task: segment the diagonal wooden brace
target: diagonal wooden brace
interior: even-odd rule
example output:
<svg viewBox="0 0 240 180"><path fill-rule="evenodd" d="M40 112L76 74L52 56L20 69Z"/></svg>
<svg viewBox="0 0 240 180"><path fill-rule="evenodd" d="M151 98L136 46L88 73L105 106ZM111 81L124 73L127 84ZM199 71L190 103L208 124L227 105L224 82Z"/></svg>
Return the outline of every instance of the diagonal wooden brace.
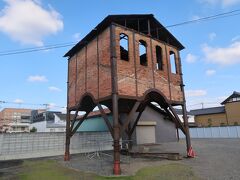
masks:
<svg viewBox="0 0 240 180"><path fill-rule="evenodd" d="M170 117L171 118L173 119L176 124L177 124L184 134L186 134L186 130L185 127L178 116L174 109L171 105L169 105L169 109L166 108L165 110L168 114Z"/></svg>
<svg viewBox="0 0 240 180"><path fill-rule="evenodd" d="M109 121L107 116L104 110L101 105L102 104L99 104L97 105L101 113L101 115L105 122L113 138L113 128L110 122Z"/></svg>
<svg viewBox="0 0 240 180"><path fill-rule="evenodd" d="M136 111L140 104L140 102L136 102L133 107L132 109L128 114L125 122L122 124L121 133L122 135L123 131L125 131L128 127L128 126L131 121L134 114L135 112L136 114Z"/></svg>
<svg viewBox="0 0 240 180"><path fill-rule="evenodd" d="M85 115L81 118L80 118L78 123L74 128L72 127L73 130L71 132L71 137L72 137L80 126L87 117L88 115L92 110L90 111L85 113ZM75 121L79 119L75 118Z"/></svg>

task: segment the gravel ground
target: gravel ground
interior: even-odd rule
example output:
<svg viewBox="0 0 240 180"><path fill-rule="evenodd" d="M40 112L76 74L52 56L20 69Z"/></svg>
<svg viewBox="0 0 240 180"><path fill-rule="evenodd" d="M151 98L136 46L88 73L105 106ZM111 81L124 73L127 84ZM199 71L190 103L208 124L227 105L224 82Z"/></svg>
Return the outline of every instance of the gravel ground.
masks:
<svg viewBox="0 0 240 180"><path fill-rule="evenodd" d="M235 180L240 180L240 139L192 139L192 146L198 156L195 158L184 158L186 154L185 150L186 148L185 141L181 140L180 142L174 143L166 143L158 145L151 146L150 149L151 152L178 152L183 156L183 159L179 161L171 161L167 160L155 159L131 158L127 156L121 156L121 167L123 175L132 175L136 173L140 169L147 166L152 166L164 164L175 163L181 163L192 167L196 175L202 179L221 180L231 179ZM73 155L70 162L65 162L60 159L58 161L65 166L75 169L92 172L102 175L112 175L112 157L100 154L100 157L96 156L91 159L87 156L89 154Z"/></svg>
<svg viewBox="0 0 240 180"><path fill-rule="evenodd" d="M173 161L161 159L153 159L135 158L131 158L128 156L121 155L121 165L122 175L133 175L140 169L147 166L156 166L158 165L175 163L184 164L192 168L195 174L202 179L219 180L229 180L227 179L236 180L240 180L240 139L192 139L192 146L198 156L194 158L183 158L186 154L186 146L184 140L174 143L167 143L146 147L152 152L176 152L182 155L182 160L177 161ZM97 174L107 176L111 176L112 172L113 160L111 152L105 152L106 154L100 154L100 156L94 155L90 153L88 154L84 154L72 155L70 161L66 162L63 161L63 156L60 156L48 158L38 158L41 159L51 159L55 160L64 166L82 171L93 172ZM0 162L0 179L5 176L5 179L12 179L9 177L16 175L21 169L22 160L18 160L16 161L8 161ZM30 160L34 162L34 159Z"/></svg>

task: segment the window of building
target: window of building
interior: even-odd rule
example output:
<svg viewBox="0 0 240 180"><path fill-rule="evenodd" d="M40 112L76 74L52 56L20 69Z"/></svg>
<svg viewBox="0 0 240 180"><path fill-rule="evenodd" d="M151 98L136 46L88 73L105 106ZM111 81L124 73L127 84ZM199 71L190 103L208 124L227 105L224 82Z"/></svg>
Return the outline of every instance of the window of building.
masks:
<svg viewBox="0 0 240 180"><path fill-rule="evenodd" d="M147 45L145 41L141 40L139 40L139 52L140 64L144 66L147 66L148 65L147 58Z"/></svg>
<svg viewBox="0 0 240 180"><path fill-rule="evenodd" d="M172 51L170 51L170 59L171 71L173 74L177 74L176 58L176 56L174 52Z"/></svg>
<svg viewBox="0 0 240 180"><path fill-rule="evenodd" d="M121 33L120 36L120 56L121 60L123 60L128 61L129 59L129 43L128 36L125 34Z"/></svg>
<svg viewBox="0 0 240 180"><path fill-rule="evenodd" d="M157 59L156 66L157 70L163 70L163 63L162 52L162 48L160 46L156 46L156 61Z"/></svg>

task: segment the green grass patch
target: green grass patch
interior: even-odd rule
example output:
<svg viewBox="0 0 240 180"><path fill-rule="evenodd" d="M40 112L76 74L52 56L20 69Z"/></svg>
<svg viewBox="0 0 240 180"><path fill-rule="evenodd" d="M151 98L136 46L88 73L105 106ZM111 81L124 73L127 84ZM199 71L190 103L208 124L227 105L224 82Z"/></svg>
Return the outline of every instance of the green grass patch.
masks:
<svg viewBox="0 0 240 180"><path fill-rule="evenodd" d="M24 180L72 180L87 179L85 180L95 179L96 175L89 173L80 172L75 170L64 167L56 162L57 161L49 160L42 160L40 161L25 161L23 164L22 173L19 174L19 179Z"/></svg>
<svg viewBox="0 0 240 180"><path fill-rule="evenodd" d="M19 179L24 180L49 180L47 179L56 180L73 180L77 179L86 180L161 180L176 180L174 179L181 180L194 180L199 178L195 176L191 168L185 165L176 163L144 168L138 171L135 176L106 177L100 176L95 174L78 171L71 169L65 167L53 160L41 160L39 161L25 161L23 164L22 170L19 175Z"/></svg>

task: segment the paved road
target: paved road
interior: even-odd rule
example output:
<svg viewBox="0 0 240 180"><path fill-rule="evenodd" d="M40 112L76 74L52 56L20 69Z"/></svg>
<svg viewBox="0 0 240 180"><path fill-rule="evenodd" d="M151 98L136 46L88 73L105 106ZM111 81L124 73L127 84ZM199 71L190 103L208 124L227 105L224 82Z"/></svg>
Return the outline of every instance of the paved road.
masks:
<svg viewBox="0 0 240 180"><path fill-rule="evenodd" d="M192 159L183 159L182 163L186 164L193 167L195 173L200 177L204 179L217 180L224 180L233 179L240 180L240 139L192 139L192 145L194 149L197 154L197 157ZM181 141L178 143L169 143L163 145L164 149L172 151L181 152L183 155L185 152L185 141Z"/></svg>
<svg viewBox="0 0 240 180"><path fill-rule="evenodd" d="M180 161L155 160L135 159L124 159L121 166L124 174L133 174L139 169L146 166L151 166L169 163L182 163L192 167L195 173L199 177L203 179L218 180L229 180L227 179L240 180L240 139L192 139L192 146L198 156L195 158L184 158ZM112 171L112 158L97 160L98 159L87 160L82 159L83 157L77 155L66 165L76 169L99 172L99 174L106 175L111 175ZM186 155L186 148L185 141L181 140L180 142L174 143L166 143L156 146L150 148L151 151L162 152L177 152L184 156Z"/></svg>

